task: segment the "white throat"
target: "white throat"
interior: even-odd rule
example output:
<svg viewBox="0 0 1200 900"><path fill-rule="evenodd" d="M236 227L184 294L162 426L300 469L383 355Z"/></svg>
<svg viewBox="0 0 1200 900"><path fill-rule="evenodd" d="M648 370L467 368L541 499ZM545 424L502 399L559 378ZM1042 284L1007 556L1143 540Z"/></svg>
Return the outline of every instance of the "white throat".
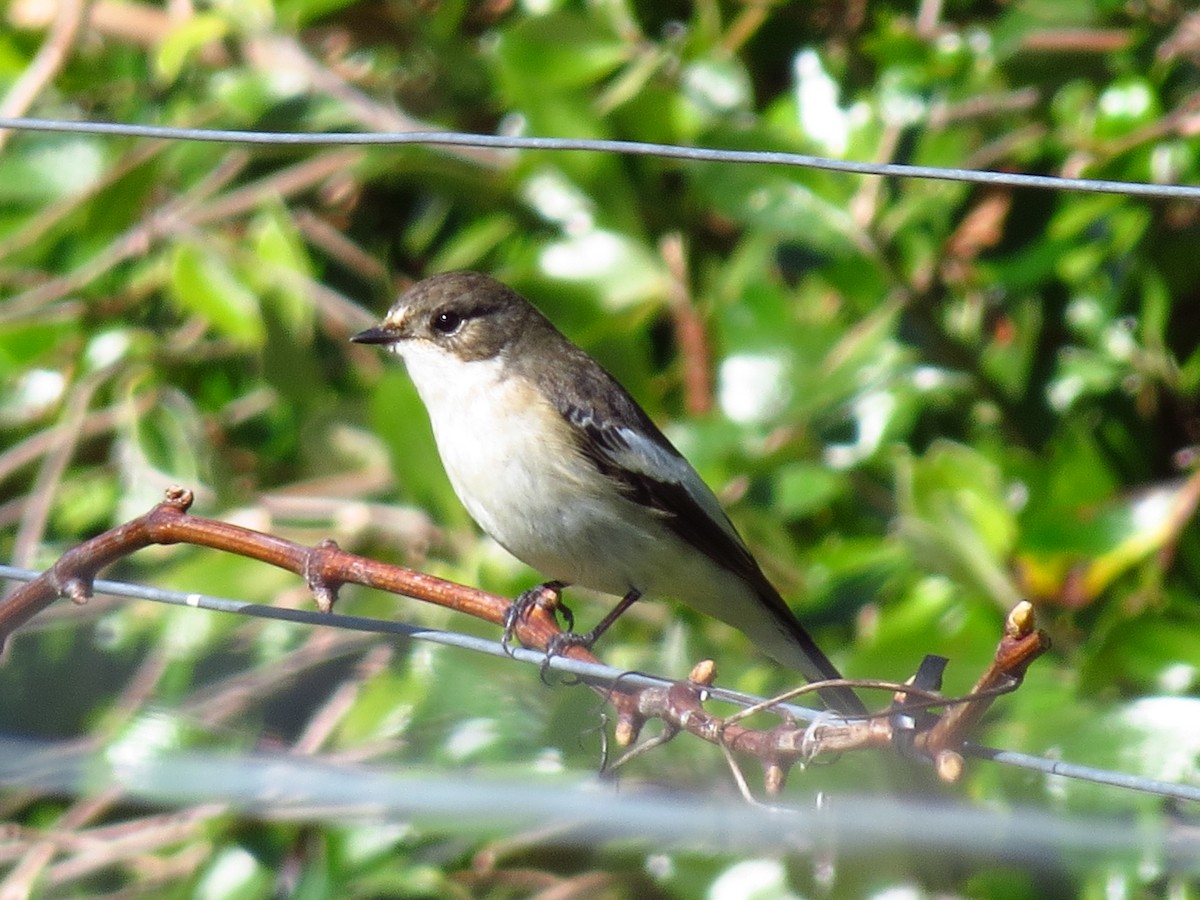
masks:
<svg viewBox="0 0 1200 900"><path fill-rule="evenodd" d="M392 345L392 350L401 356L434 425L435 434L441 419L456 418L464 405L480 404L495 397L494 393L504 380L503 361L500 357L466 361L443 349L416 339ZM444 451L440 435L439 446Z"/></svg>

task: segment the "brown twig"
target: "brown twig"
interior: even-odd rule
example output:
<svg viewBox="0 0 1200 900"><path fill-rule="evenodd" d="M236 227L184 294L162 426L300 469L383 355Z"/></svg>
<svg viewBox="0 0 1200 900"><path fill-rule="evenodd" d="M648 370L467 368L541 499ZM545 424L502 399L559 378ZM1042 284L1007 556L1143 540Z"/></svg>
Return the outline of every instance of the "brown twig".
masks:
<svg viewBox="0 0 1200 900"><path fill-rule="evenodd" d="M683 365L682 382L685 406L690 416L699 416L711 412L714 404L711 369L711 349L703 320L693 301L688 286L687 255L682 236L676 231L660 239L659 250L670 275L668 295L676 341L679 347Z"/></svg>
<svg viewBox="0 0 1200 900"><path fill-rule="evenodd" d="M738 13L720 41L719 50L723 56L731 56L737 53L760 29L765 23L772 8L775 4L774 0L753 0L742 5Z"/></svg>
<svg viewBox="0 0 1200 900"><path fill-rule="evenodd" d="M141 144L132 149L85 187L47 205L26 219L23 227L0 240L0 259L5 259L33 245L50 231L115 183L148 162L172 145L170 141L150 141Z"/></svg>
<svg viewBox="0 0 1200 900"><path fill-rule="evenodd" d="M316 754L330 738L337 726L359 697L365 684L370 683L371 678L387 668L395 653L395 648L389 645L378 645L369 651L356 665L354 677L346 679L312 715L292 747L293 752L309 755Z"/></svg>
<svg viewBox="0 0 1200 900"><path fill-rule="evenodd" d="M357 167L366 155L361 150L354 148L334 148L301 160L248 183L235 187L185 211L189 227L201 228L231 220L258 210L265 201L293 197L316 188L330 179L341 176Z"/></svg>
<svg viewBox="0 0 1200 900"><path fill-rule="evenodd" d="M903 715L877 715L853 721L834 716L801 726L787 720L772 729L757 729L742 725L739 720L757 708L722 718L706 710L703 705L716 673L710 660L695 667L688 680L662 687L645 688L637 693L637 711L642 720L660 719L666 724L664 734L654 740L661 744L684 730L728 751L755 757L763 766L767 794L778 795L791 768L825 754L897 746L905 737L910 754L931 759L941 780L955 782L961 775L964 763L958 751L997 697L1018 687L1028 666L1050 647L1048 637L1034 627L1032 605L1023 601L1008 615L1005 634L990 666L965 698L946 698L898 685L897 712ZM908 734L904 714L935 705L947 705L949 710L927 727ZM805 686L762 706L768 707L832 682ZM847 680L846 685L857 687L884 687L885 683ZM640 746L615 763L619 765L644 752Z"/></svg>
<svg viewBox="0 0 1200 900"><path fill-rule="evenodd" d="M215 683L196 690L180 706L180 712L203 729L213 729L235 720L261 703L263 698L298 680L303 674L324 663L363 651L371 645L373 637L368 634L338 630L332 633L319 630L314 632L314 637L269 666L241 671L223 678Z"/></svg>
<svg viewBox="0 0 1200 900"><path fill-rule="evenodd" d="M151 389L138 394L134 398L100 409L93 410L79 423L63 421L49 427L10 447L0 454L0 483L4 482L23 467L54 451L70 438L69 431L72 426L77 426L74 438L77 443L114 430L124 417L129 415L129 403L133 408L133 413L140 416L159 399L159 391Z"/></svg>
<svg viewBox="0 0 1200 900"><path fill-rule="evenodd" d="M686 731L731 753L752 756L763 765L767 792L778 794L791 768L820 754L896 746L934 761L941 778L952 782L961 772L962 760L957 751L998 694L1018 686L1029 664L1049 647L1047 638L1033 627L1032 606L1023 602L1013 610L992 664L966 698L946 698L930 691L882 682L844 682L851 686L882 687L899 692L893 709L861 719L847 719L831 714L805 726L786 718L773 728L754 728L742 723L751 712L776 712L784 699L831 683L812 684L739 714L722 718L704 708L716 676L712 662L698 664L687 681L634 689L617 685L605 694L617 711L616 740L625 747L634 743L647 720L658 719L666 725L663 735L630 752L618 765ZM164 501L144 515L68 551L47 572L17 590L0 607L0 642L61 596L82 604L90 597L94 577L104 567L148 545L186 543L218 549L266 562L303 576L322 611L330 611L342 584L355 583L420 599L501 625L511 605L508 599L411 570L347 553L330 541L307 547L250 529L189 515L192 492L172 487ZM544 649L560 631L551 604L536 607L516 628L516 636L527 646ZM946 706L948 711L928 725L912 713L934 706ZM596 661L585 649L573 645L565 654L582 661Z"/></svg>
<svg viewBox="0 0 1200 900"><path fill-rule="evenodd" d="M993 117L1003 114L1022 113L1037 105L1042 96L1036 88L1026 87L1004 92L994 92L975 95L966 99L953 102L942 100L931 105L928 118L928 126L932 129L939 130L982 118Z"/></svg>
<svg viewBox="0 0 1200 900"><path fill-rule="evenodd" d="M181 488L170 488L164 501L146 514L67 551L45 574L21 587L0 609L0 642L60 596L81 604L90 598L92 580L102 568L142 548L156 544L186 543L218 549L255 559L299 574L307 580L322 611L330 612L341 584L356 583L421 599L501 625L508 603L490 594L410 570L350 554L328 541L311 548L235 525L188 515L193 493ZM518 630L518 638L540 647L558 631L548 616L536 612Z"/></svg>
<svg viewBox="0 0 1200 900"><path fill-rule="evenodd" d="M819 719L811 725L799 725L788 720L770 729L752 728L704 709L704 703L715 676L715 668L711 661L704 661L695 667L686 682L677 682L667 686L644 688L637 693L637 711L642 720L659 719L663 721L670 736L684 731L733 752L753 757L764 766L766 791L773 796L781 791L788 771L796 764L806 762L821 754L885 747L892 741L892 729L888 718L871 717L854 721L832 716L827 720ZM618 725L617 739L621 742L622 736Z"/></svg>
<svg viewBox="0 0 1200 900"><path fill-rule="evenodd" d="M921 0L914 23L917 36L924 40L931 40L937 37L942 16L943 8L943 0Z"/></svg>
<svg viewBox="0 0 1200 900"><path fill-rule="evenodd" d="M1019 686L1029 665L1049 648L1049 637L1036 628L1032 605L1025 600L1014 607L1006 619L1005 634L997 649L992 663L970 691L978 698L972 702L952 707L930 728L916 738L915 747L934 760L940 776L947 780L955 780L962 764L958 749L977 725L996 698L998 692L1011 690Z"/></svg>
<svg viewBox="0 0 1200 900"><path fill-rule="evenodd" d="M0 607L0 645L22 625L61 596L82 604L91 597L93 579L101 569L149 545L185 543L213 548L256 559L305 577L320 610L331 611L339 588L345 583L355 583L415 598L502 625L511 602L507 599L402 567L387 564L343 551L331 540L309 547L249 529L187 514L193 499L192 492L175 486L167 491L166 499L144 515L100 535L66 552L52 567L36 579L16 589ZM551 607L538 605L516 626L516 636L526 645L544 650L559 630ZM564 655L593 663L597 659L581 647L569 647ZM620 711L627 706L624 692L615 692L613 701ZM635 736L641 724L629 726Z"/></svg>
<svg viewBox="0 0 1200 900"><path fill-rule="evenodd" d="M1049 28L1029 32L1021 41L1021 49L1029 52L1044 53L1116 53L1128 47L1134 39L1133 30L1118 28L1068 28L1054 29Z"/></svg>
<svg viewBox="0 0 1200 900"><path fill-rule="evenodd" d="M312 58L303 46L292 37L275 34L257 35L243 44L243 51L250 64L264 71L285 71L305 78L313 92L330 97L339 103L339 108L369 130L384 132L419 132L440 130L436 125L408 114L392 103L380 102L352 85L327 66ZM464 160L486 169L500 171L511 168L515 158L511 151L482 147L430 147L433 152Z"/></svg>
<svg viewBox="0 0 1200 900"><path fill-rule="evenodd" d="M373 283L386 284L389 274L385 266L374 256L358 245L342 230L330 224L328 220L309 209L302 208L294 211L293 216L294 224L309 243L363 279Z"/></svg>
<svg viewBox="0 0 1200 900"><path fill-rule="evenodd" d="M197 835L212 827L212 820L226 813L227 807L220 804L205 804L174 812L140 817L130 822L100 825L84 830L70 830L54 835L59 851L70 851L70 857L48 868L43 881L46 886L59 888L118 865L139 870L139 887L146 887L146 881L163 883L188 876L209 860L208 847L202 842L164 859L154 855L171 846L180 846L196 842Z"/></svg>
<svg viewBox="0 0 1200 900"><path fill-rule="evenodd" d="M1190 475L1185 483L1173 497L1165 525L1166 538L1158 552L1159 566L1165 570L1173 564L1179 541L1188 523L1192 521L1200 504L1200 469Z"/></svg>

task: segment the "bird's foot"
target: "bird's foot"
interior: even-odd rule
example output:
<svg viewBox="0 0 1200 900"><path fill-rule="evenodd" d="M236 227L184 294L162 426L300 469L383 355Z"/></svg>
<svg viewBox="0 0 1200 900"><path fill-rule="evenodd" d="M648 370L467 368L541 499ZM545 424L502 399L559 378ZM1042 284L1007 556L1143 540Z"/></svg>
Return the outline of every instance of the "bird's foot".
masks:
<svg viewBox="0 0 1200 900"><path fill-rule="evenodd" d="M641 594L637 589L631 589L613 609L590 631L583 634L577 634L570 628L574 621L569 621L567 630L552 637L548 643L541 668L541 678L545 682L550 661L554 656L562 655L571 647L580 647L590 651L595 643L622 614L626 611L640 598Z"/></svg>
<svg viewBox="0 0 1200 900"><path fill-rule="evenodd" d="M565 655L570 648L579 647L589 651L600 635L595 628L591 631L581 634L568 630L556 634L549 639L539 673L543 682L549 683L547 676L551 660L555 657Z"/></svg>
<svg viewBox="0 0 1200 900"><path fill-rule="evenodd" d="M539 606L549 610L552 615L561 612L568 634L575 624L573 613L561 600L561 593L566 584L559 581L550 581L526 590L513 601L504 615L501 645L508 654L512 655L513 649L512 644L517 625L528 616L532 609Z"/></svg>

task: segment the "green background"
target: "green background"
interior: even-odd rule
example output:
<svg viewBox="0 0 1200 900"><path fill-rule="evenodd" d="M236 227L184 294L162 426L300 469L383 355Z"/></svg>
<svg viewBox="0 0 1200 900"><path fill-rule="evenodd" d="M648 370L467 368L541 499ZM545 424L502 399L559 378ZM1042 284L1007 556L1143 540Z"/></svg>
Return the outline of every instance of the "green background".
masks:
<svg viewBox="0 0 1200 900"><path fill-rule="evenodd" d="M272 148L16 132L0 151L0 559L45 567L72 544L147 510L173 482L197 491L196 511L310 543L332 536L344 547L511 596L537 577L477 534L443 477L423 410L400 365L346 338L372 322L410 280L453 268L485 270L520 290L625 384L714 487L768 573L833 659L851 676L906 679L927 652L950 657L947 691L965 691L992 655L1007 608L1028 596L1055 644L1018 693L999 702L979 738L990 745L1195 784L1200 743L1200 540L1191 519L1200 486L1197 204L606 154L423 148ZM138 28L116 28L97 5L64 64L26 110L40 117L299 132L425 129L622 139L1161 183L1197 183L1198 18L1181 3L1032 0L1007 3L434 3L262 0L200 5L193 14L148 6ZM0 727L4 733L142 752L288 750L418 772L483 774L548 792L557 773L587 777L599 766L598 706L585 690L543 686L532 668L468 653L101 597L82 609L58 603L14 642L0 676ZM527 896L554 886L618 896L702 896L752 853L607 840L566 850L533 828L497 841L440 821L397 827L276 823L226 810L171 839L71 877L65 848L38 883L49 896L128 891L120 896ZM796 852L755 897L906 889L976 896L1141 896L1189 888L1168 866L1065 856L1035 866L919 852L833 862L823 881L811 853ZM940 788L921 767L860 756L792 776L793 802L818 789L1164 821L1160 800L973 762L962 786ZM641 603L598 648L607 663L680 677L701 657L718 660L722 685L765 695L793 682L733 631L668 604ZM311 602L296 577L196 548L152 548L115 567L109 576L275 605ZM684 737L629 766L621 789L733 796L732 778L717 748ZM74 823L72 799L15 791L0 799L12 823L62 831L144 821L145 810L118 805ZM495 636L497 629L393 597L346 589L339 610ZM7 3L0 35L0 90L10 91L48 35L23 4ZM586 627L608 603L577 595L571 604Z"/></svg>

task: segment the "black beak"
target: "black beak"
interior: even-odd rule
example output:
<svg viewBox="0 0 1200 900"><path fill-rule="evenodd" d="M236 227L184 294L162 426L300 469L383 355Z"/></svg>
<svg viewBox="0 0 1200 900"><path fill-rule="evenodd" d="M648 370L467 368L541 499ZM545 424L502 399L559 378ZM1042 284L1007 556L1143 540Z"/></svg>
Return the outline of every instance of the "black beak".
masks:
<svg viewBox="0 0 1200 900"><path fill-rule="evenodd" d="M401 338L393 331L386 328L377 326L362 331L350 337L351 342L366 344L391 344L396 342Z"/></svg>

